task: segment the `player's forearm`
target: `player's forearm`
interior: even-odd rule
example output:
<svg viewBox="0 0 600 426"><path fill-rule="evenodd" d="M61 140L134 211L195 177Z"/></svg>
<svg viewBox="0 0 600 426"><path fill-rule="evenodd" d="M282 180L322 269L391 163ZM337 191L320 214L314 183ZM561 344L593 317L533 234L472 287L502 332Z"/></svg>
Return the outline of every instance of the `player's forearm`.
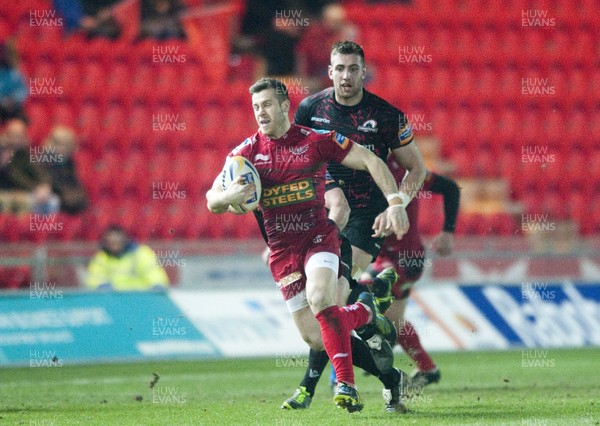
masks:
<svg viewBox="0 0 600 426"><path fill-rule="evenodd" d="M407 169L408 173L407 174L402 181L399 186L399 190L407 196L409 201L407 203L414 198L422 187L424 180L426 176L426 168L422 162L418 162L412 166L414 167Z"/></svg>
<svg viewBox="0 0 600 426"><path fill-rule="evenodd" d="M421 189L427 173L425 165L417 146L414 142L407 145L393 150L392 153L395 159L407 172L407 174L399 185L402 197L407 205L417 194Z"/></svg>
<svg viewBox="0 0 600 426"><path fill-rule="evenodd" d="M228 208L231 203L228 199L227 193L211 188L206 194L207 206L211 213L220 214L227 212Z"/></svg>
<svg viewBox="0 0 600 426"><path fill-rule="evenodd" d="M385 163L378 157L373 154L369 156L365 160L365 165L367 170L371 175L373 179L386 198L388 198L389 205L402 204L401 198L394 197L395 194L398 194L399 190L394 177Z"/></svg>
<svg viewBox="0 0 600 426"><path fill-rule="evenodd" d="M460 199L460 189L456 183L451 179L440 175L434 174L431 189L433 193L441 194L443 197L444 219L444 224L443 231L453 233L455 229L458 214Z"/></svg>
<svg viewBox="0 0 600 426"><path fill-rule="evenodd" d="M350 208L342 190L339 188L334 188L325 192L325 203L326 207L329 211L328 217L336 223L340 231L344 229L349 219L350 212Z"/></svg>

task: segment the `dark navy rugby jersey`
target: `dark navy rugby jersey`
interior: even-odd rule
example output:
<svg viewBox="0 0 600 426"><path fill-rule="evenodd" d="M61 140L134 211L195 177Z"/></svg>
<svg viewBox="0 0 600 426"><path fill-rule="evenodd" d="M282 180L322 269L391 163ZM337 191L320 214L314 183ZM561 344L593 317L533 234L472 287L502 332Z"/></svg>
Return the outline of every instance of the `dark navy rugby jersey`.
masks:
<svg viewBox="0 0 600 426"><path fill-rule="evenodd" d="M364 89L362 101L354 106L345 106L338 103L335 99L333 88L329 88L304 99L299 106L294 117L294 123L320 130L334 130L373 152L385 162L389 151L410 144L413 140L413 133L404 113L381 98ZM369 208L374 209L378 212L384 210L387 206L387 201L368 172L353 170L335 163L329 163L327 170L343 190L352 210L357 209Z"/></svg>

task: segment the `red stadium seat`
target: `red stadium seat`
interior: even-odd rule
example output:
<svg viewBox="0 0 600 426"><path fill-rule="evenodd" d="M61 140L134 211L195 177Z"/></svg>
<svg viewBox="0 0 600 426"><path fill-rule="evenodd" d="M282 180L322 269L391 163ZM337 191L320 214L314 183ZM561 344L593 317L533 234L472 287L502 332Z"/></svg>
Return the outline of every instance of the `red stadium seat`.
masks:
<svg viewBox="0 0 600 426"><path fill-rule="evenodd" d="M518 230L517 225L511 215L507 213L497 213L490 216L486 217L486 221L488 226L489 233L493 235L500 236L513 236Z"/></svg>
<svg viewBox="0 0 600 426"><path fill-rule="evenodd" d="M53 123L58 124L64 125L70 127L75 127L77 123L76 116L76 112L73 108L73 104L69 103L59 103L54 109L54 116Z"/></svg>
<svg viewBox="0 0 600 426"><path fill-rule="evenodd" d="M476 115L472 119L473 126L473 130L471 134L473 135L474 139L480 143L484 142L489 141L495 136L496 124L496 115L493 111L488 108L482 108L477 111Z"/></svg>
<svg viewBox="0 0 600 426"><path fill-rule="evenodd" d="M123 102L125 97L128 95L130 86L130 70L127 64L116 64L110 67L110 71L106 79L107 81L107 87L106 87L108 99Z"/></svg>
<svg viewBox="0 0 600 426"><path fill-rule="evenodd" d="M352 20L358 25L369 68L369 88L416 119L420 114L433 127L430 132L439 140L442 156L455 162L458 176L508 178L514 201L523 202L530 211L545 212L577 220L583 234L600 233L599 205L600 184L581 170L600 170L600 111L600 74L595 53L594 20L597 7L595 0L553 3L541 0L526 4L519 0L501 3L416 0L411 6L353 3L347 6ZM29 133L35 145L41 143L55 122L76 127L80 146L75 158L93 207L82 219L67 217L63 233L30 235L25 223L11 222L14 229L2 231L8 241L56 239L97 239L100 228L113 221L124 220L138 238L246 238L258 235L251 214L242 217L210 215L204 205L204 194L221 168L225 154L257 128L247 103L221 94L246 92L254 62L247 57L227 72L225 38L215 45L193 18L185 22L193 32L186 42L159 43L187 56L186 64L155 63L153 53L155 39L131 43L101 39L89 40L79 35L63 36L63 28L32 27L25 22L30 10L50 7L47 0L37 3L0 1L0 26L15 36L26 77L56 79L50 84L65 89L60 97L30 95L25 107L31 123ZM510 235L515 227L511 215L459 217L459 231L477 235ZM554 28L523 28L515 12L526 9L546 10L557 20ZM152 182L177 184L186 194L186 200L152 200ZM522 91L527 78L546 79L555 92L550 96L536 96ZM425 63L399 63L399 48L423 48L433 61ZM544 149L556 159L548 164L522 161L523 148ZM437 233L440 215L423 208L424 230ZM155 128L163 114L171 114L166 123L181 126L171 132ZM228 22L224 15L209 26ZM139 180L139 170L145 170L145 180Z"/></svg>
<svg viewBox="0 0 600 426"><path fill-rule="evenodd" d="M155 79L154 72L156 67L149 65L139 65L137 68L133 76L130 89L133 99L146 103L152 103L156 97L153 87Z"/></svg>
<svg viewBox="0 0 600 426"><path fill-rule="evenodd" d="M503 100L512 103L521 103L523 99L522 90L521 92L522 85L523 73L512 67L505 68L500 75L499 86L499 92Z"/></svg>
<svg viewBox="0 0 600 426"><path fill-rule="evenodd" d="M566 94L568 103L573 104L588 103L592 100L589 92L589 83L587 80L586 74L582 71L577 69L571 71L567 84Z"/></svg>
<svg viewBox="0 0 600 426"><path fill-rule="evenodd" d="M438 99L444 99L451 95L452 91L453 77L451 72L448 67L442 66L441 67L437 67L433 74L429 89L430 89L433 96Z"/></svg>
<svg viewBox="0 0 600 426"><path fill-rule="evenodd" d="M41 142L49 132L51 120L48 116L48 111L46 107L43 103L32 102L30 101L25 107L27 115L31 124L29 128L29 135L32 141L37 142Z"/></svg>
<svg viewBox="0 0 600 426"><path fill-rule="evenodd" d="M597 124L590 120L590 117L585 113L581 111L571 111L567 120L563 121L563 129L561 129L561 133L569 136L569 144L563 144L563 151L566 153L570 152L574 148L578 148L582 150L588 150L592 147L590 143L591 139L596 141L599 139L594 137L594 126Z"/></svg>
<svg viewBox="0 0 600 426"><path fill-rule="evenodd" d="M472 106L479 104L479 100L476 99L475 85L476 78L476 74L472 67L468 64L463 64L455 71L455 75L453 91L454 96L457 102L466 104Z"/></svg>
<svg viewBox="0 0 600 426"><path fill-rule="evenodd" d="M82 79L82 72L79 64L75 62L63 62L61 67L59 67L57 80L60 87L79 87L80 83ZM74 100L75 98L72 90L68 90L64 93L68 95L70 100Z"/></svg>

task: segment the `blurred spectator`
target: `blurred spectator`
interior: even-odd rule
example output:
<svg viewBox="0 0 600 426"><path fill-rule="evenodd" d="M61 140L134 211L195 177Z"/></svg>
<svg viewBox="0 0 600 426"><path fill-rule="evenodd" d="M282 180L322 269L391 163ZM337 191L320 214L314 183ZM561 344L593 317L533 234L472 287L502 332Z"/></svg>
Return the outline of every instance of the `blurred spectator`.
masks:
<svg viewBox="0 0 600 426"><path fill-rule="evenodd" d="M163 290L168 287L169 281L166 272L159 263L157 257L151 248L146 245L140 245L131 240L123 227L116 225L111 225L104 233L102 237L102 248L92 259L89 264L86 280L86 284L90 289L125 291L156 290Z"/></svg>
<svg viewBox="0 0 600 426"><path fill-rule="evenodd" d="M53 0L52 5L53 9L64 18L65 30L68 32L76 31L80 28L81 22L84 16L83 6L79 0Z"/></svg>
<svg viewBox="0 0 600 426"><path fill-rule="evenodd" d="M185 39L185 33L179 19L180 14L184 8L178 0L142 0L141 11L141 27L140 38L152 38L160 40L165 40L174 38Z"/></svg>
<svg viewBox="0 0 600 426"><path fill-rule="evenodd" d="M344 8L338 2L325 6L319 20L309 25L298 44L296 51L298 62L298 71L300 76L305 78L312 94L331 85L328 75L328 67L330 63L330 49L333 44L342 40L358 41L358 28L347 20Z"/></svg>
<svg viewBox="0 0 600 426"><path fill-rule="evenodd" d="M234 42L234 52L239 53L248 53L258 55L264 60L263 69L256 72L260 75L279 76L295 75L297 71L295 48L303 33L315 20L314 13L319 11L327 1L318 1L312 2L296 0L248 0L242 22L242 32Z"/></svg>
<svg viewBox="0 0 600 426"><path fill-rule="evenodd" d="M0 160L0 210L16 213L25 212L32 212L42 214L48 214L58 212L60 205L59 198L52 191L49 176L40 165L36 153L32 153L26 133L26 126L22 120L13 119L8 122L4 132L0 136Z"/></svg>
<svg viewBox="0 0 600 426"><path fill-rule="evenodd" d="M300 39L303 27L297 24L293 18L282 18L274 17L270 29L266 34L266 39L262 47L261 52L266 62L266 75L271 76L284 76L296 74L297 70L296 57L294 53L296 45Z"/></svg>
<svg viewBox="0 0 600 426"><path fill-rule="evenodd" d="M16 118L25 119L23 104L27 96L28 91L23 74L18 70L17 66L16 51L15 53L6 42L0 45L0 124L5 122L10 119Z"/></svg>
<svg viewBox="0 0 600 426"><path fill-rule="evenodd" d="M112 13L111 7L120 1L118 0L80 0L83 8L84 15L80 23L81 28L89 38L99 37L103 37L111 39L117 39L120 35L122 30L121 26Z"/></svg>
<svg viewBox="0 0 600 426"><path fill-rule="evenodd" d="M52 161L43 162L43 165L50 178L52 186L52 190L60 199L60 207L62 211L72 214L78 213L84 210L88 204L87 195L84 188L77 177L75 163L72 156L75 149L75 134L70 128L62 126L55 126L44 143L44 151Z"/></svg>
<svg viewBox="0 0 600 426"><path fill-rule="evenodd" d="M67 31L71 31L79 28L86 35L90 38L99 37L103 37L111 39L117 39L120 35L122 31L121 26L113 15L112 7L121 0L53 0L53 6L60 15L64 17Z"/></svg>

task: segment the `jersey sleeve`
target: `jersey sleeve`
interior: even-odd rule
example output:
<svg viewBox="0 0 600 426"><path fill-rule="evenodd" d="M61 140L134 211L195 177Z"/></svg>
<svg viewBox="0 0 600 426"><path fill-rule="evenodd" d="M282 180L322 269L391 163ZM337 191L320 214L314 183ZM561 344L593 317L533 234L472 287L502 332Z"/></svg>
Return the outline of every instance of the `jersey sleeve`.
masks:
<svg viewBox="0 0 600 426"><path fill-rule="evenodd" d="M251 160L252 140L252 138L248 138L240 144L231 151L227 156L228 158L236 156L242 156L250 160Z"/></svg>
<svg viewBox="0 0 600 426"><path fill-rule="evenodd" d="M405 146L409 144L413 141L414 137L412 129L411 124L404 113L400 112L399 118L399 122L398 137L397 143L395 143L389 148L393 149Z"/></svg>
<svg viewBox="0 0 600 426"><path fill-rule="evenodd" d="M321 139L318 145L319 146L323 161L330 162L341 163L349 152L354 142L343 135L334 131L324 133L316 132Z"/></svg>

